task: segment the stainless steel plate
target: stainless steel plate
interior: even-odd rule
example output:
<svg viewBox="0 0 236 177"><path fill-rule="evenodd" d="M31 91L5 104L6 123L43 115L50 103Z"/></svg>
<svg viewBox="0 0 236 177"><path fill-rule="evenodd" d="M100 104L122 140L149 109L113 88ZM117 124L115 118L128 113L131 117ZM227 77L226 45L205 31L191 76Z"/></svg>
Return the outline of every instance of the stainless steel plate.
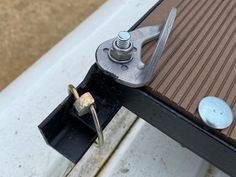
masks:
<svg viewBox="0 0 236 177"><path fill-rule="evenodd" d="M233 121L233 114L231 109L225 101L219 98L213 96L209 96L204 98L200 101L198 108L198 111L201 118L204 122L207 125L212 128L218 129L222 129L226 128L231 125L231 124Z"/></svg>

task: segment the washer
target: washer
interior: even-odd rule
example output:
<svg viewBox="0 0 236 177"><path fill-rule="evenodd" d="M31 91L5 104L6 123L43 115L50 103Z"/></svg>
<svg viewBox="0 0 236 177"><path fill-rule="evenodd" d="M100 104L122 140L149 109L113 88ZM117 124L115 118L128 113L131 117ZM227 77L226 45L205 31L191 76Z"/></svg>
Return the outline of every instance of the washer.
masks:
<svg viewBox="0 0 236 177"><path fill-rule="evenodd" d="M210 127L216 129L224 129L228 127L232 124L233 120L233 114L231 109L227 103L223 100L217 97L212 96L208 96L204 98L199 102L198 109L199 114L204 123Z"/></svg>

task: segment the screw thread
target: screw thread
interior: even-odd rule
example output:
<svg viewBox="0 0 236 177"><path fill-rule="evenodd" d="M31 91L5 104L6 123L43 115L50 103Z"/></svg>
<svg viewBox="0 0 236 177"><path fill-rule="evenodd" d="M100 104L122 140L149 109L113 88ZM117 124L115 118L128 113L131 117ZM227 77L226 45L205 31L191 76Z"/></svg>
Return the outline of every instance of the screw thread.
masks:
<svg viewBox="0 0 236 177"><path fill-rule="evenodd" d="M121 33L120 31L117 37L117 43L116 43L118 47L122 49L126 49L129 48L130 44L130 35L129 33L125 31L121 31Z"/></svg>

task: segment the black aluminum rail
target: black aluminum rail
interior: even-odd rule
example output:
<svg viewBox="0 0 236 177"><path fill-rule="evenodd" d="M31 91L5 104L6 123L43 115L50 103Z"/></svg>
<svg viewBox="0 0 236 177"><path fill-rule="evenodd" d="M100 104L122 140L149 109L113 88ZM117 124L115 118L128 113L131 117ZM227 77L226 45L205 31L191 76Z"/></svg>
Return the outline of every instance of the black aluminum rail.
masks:
<svg viewBox="0 0 236 177"><path fill-rule="evenodd" d="M79 85L78 90L81 93L88 91L95 97L99 120L104 128L118 111L122 105L134 113L178 142L182 145L232 176L236 176L236 170L235 166L236 162L236 148L208 131L202 128L190 119L175 110L170 106L148 94L147 93L144 88L136 89L127 87L114 82L112 78L102 72L95 63L91 68L83 82ZM97 137L95 128L90 114L80 117L75 112L73 105L73 96L69 96L38 126L47 143L74 163L78 162L79 160Z"/></svg>

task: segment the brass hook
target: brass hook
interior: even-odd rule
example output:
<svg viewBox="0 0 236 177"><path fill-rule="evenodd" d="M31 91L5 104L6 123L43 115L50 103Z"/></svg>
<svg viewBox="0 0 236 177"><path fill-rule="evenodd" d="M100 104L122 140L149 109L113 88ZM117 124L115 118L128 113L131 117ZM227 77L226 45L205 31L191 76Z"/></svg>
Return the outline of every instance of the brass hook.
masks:
<svg viewBox="0 0 236 177"><path fill-rule="evenodd" d="M69 84L71 85L68 85L68 90L69 94L73 94L75 98L75 99L79 99L79 95L76 89L73 85Z"/></svg>
<svg viewBox="0 0 236 177"><path fill-rule="evenodd" d="M93 104L92 104L88 106L90 107L89 108L92 115L95 126L97 132L98 138L98 143L97 143L100 148L104 143L104 138L102 129L100 125L99 121L95 108ZM80 105L83 99L83 97L87 96L88 98L88 93L81 96L81 99L76 89L73 85L69 84L71 85L68 85L68 90L69 94L73 94L76 100L76 102L74 104L75 107L75 104L79 104ZM76 109L78 112L79 114L79 111L80 110ZM92 99L94 100L93 97ZM90 93L89 94L90 96Z"/></svg>

